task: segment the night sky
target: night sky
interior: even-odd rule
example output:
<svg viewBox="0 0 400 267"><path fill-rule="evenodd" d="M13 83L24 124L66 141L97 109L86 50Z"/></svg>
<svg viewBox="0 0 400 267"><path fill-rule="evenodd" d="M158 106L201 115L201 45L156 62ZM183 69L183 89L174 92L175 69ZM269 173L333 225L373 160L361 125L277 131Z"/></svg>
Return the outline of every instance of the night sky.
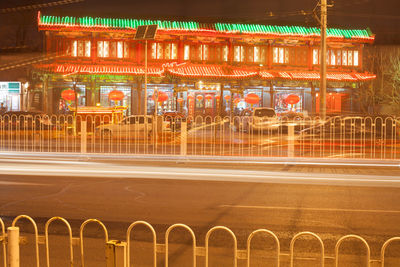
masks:
<svg viewBox="0 0 400 267"><path fill-rule="evenodd" d="M275 25L295 25L314 26L318 25L312 15L300 15L301 10L312 11L317 4L317 0L222 0L218 1L212 0L129 0L86 0L82 2L48 8L41 8L42 14L54 15L114 17L125 18L169 19L180 20L193 20L201 22L226 22L249 23L261 23ZM376 43L391 44L400 44L400 0L336 0L333 7L328 9L328 26L344 28L370 28L377 36ZM31 29L35 28L36 11L0 14L0 20L5 23L0 24L0 46L5 33L10 34L14 25L24 25ZM0 0L0 7L5 8L55 1L57 0ZM271 11L274 16L268 16ZM333 2L328 0L328 4Z"/></svg>

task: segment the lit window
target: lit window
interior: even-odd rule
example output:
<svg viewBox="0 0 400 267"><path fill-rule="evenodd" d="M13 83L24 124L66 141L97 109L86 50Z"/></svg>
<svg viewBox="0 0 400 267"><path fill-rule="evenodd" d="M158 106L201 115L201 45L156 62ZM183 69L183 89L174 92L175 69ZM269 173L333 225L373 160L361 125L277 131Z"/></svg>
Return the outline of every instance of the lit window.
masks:
<svg viewBox="0 0 400 267"><path fill-rule="evenodd" d="M103 58L109 57L109 41L98 41L98 46L97 44L98 50L98 57L105 57Z"/></svg>
<svg viewBox="0 0 400 267"><path fill-rule="evenodd" d="M359 64L359 55L358 51L354 51L354 66L358 66Z"/></svg>
<svg viewBox="0 0 400 267"><path fill-rule="evenodd" d="M319 64L319 49L313 49L313 64L315 65Z"/></svg>
<svg viewBox="0 0 400 267"><path fill-rule="evenodd" d="M237 62L243 62L244 60L244 47L242 46L235 46L234 49L234 61Z"/></svg>
<svg viewBox="0 0 400 267"><path fill-rule="evenodd" d="M348 61L347 56L347 52L348 51L344 50L342 52L342 64L344 65L348 65L347 63Z"/></svg>
<svg viewBox="0 0 400 267"><path fill-rule="evenodd" d="M342 55L341 50L337 50L336 53L337 51L337 65L341 65L342 63Z"/></svg>
<svg viewBox="0 0 400 267"><path fill-rule="evenodd" d="M348 65L351 66L353 65L353 51L348 51Z"/></svg>
<svg viewBox="0 0 400 267"><path fill-rule="evenodd" d="M87 40L85 42L85 57L90 57L91 55L91 41Z"/></svg>
<svg viewBox="0 0 400 267"><path fill-rule="evenodd" d="M184 60L189 60L190 58L190 45L185 45L184 48Z"/></svg>
<svg viewBox="0 0 400 267"><path fill-rule="evenodd" d="M163 59L177 59L177 45L174 43L168 43L170 44L165 44L165 51L164 49L165 58Z"/></svg>
<svg viewBox="0 0 400 267"><path fill-rule="evenodd" d="M75 41L77 40L73 41L72 50L72 55L73 57L77 57L77 41Z"/></svg>
<svg viewBox="0 0 400 267"><path fill-rule="evenodd" d="M172 43L171 46L171 59L177 59L177 45L176 43Z"/></svg>
<svg viewBox="0 0 400 267"><path fill-rule="evenodd" d="M202 45L200 46L201 60L205 61L208 60L208 45Z"/></svg>
<svg viewBox="0 0 400 267"><path fill-rule="evenodd" d="M289 62L289 49L287 48L277 47L273 47L273 63L288 64Z"/></svg>
<svg viewBox="0 0 400 267"><path fill-rule="evenodd" d="M223 61L227 62L228 60L228 58L229 50L227 45L226 44L223 48Z"/></svg>
<svg viewBox="0 0 400 267"><path fill-rule="evenodd" d="M277 47L274 47L273 50L273 61L274 63L278 63L278 58L279 52Z"/></svg>
<svg viewBox="0 0 400 267"><path fill-rule="evenodd" d="M336 65L336 56L335 51L331 50L330 51L330 55L331 53L330 57L331 61L330 59L330 64L332 65Z"/></svg>
<svg viewBox="0 0 400 267"><path fill-rule="evenodd" d="M258 63L261 62L260 51L260 47L256 46L254 48L253 54L254 53L253 59L254 57L254 62Z"/></svg>
<svg viewBox="0 0 400 267"><path fill-rule="evenodd" d="M119 58L123 58L123 53L124 49L123 51L124 43L122 41L118 41L117 44L117 57Z"/></svg>
<svg viewBox="0 0 400 267"><path fill-rule="evenodd" d="M77 50L77 56L79 57L83 57L84 55L84 42L82 41L78 41Z"/></svg>

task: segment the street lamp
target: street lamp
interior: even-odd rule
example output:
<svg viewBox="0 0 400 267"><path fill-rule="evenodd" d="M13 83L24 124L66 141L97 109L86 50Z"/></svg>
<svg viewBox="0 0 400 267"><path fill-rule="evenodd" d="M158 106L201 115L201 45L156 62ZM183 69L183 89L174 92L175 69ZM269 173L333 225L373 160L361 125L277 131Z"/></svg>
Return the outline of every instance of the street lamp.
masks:
<svg viewBox="0 0 400 267"><path fill-rule="evenodd" d="M145 40L145 80L144 101L144 115L147 115L147 76L148 72L147 59L147 52L148 40L154 40L156 32L158 25L156 24L152 25L148 25L138 26L134 39L137 40Z"/></svg>

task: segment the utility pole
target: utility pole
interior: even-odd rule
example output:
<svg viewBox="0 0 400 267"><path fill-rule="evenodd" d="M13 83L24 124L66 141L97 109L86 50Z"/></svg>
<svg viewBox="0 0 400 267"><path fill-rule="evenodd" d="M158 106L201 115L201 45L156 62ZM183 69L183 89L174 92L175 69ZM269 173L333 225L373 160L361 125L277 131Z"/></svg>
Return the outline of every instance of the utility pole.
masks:
<svg viewBox="0 0 400 267"><path fill-rule="evenodd" d="M323 120L327 119L326 118L326 92L327 86L326 79L327 73L326 75L327 67L327 60L326 56L327 54L326 39L327 17L327 0L321 0L321 35L320 68L320 115Z"/></svg>

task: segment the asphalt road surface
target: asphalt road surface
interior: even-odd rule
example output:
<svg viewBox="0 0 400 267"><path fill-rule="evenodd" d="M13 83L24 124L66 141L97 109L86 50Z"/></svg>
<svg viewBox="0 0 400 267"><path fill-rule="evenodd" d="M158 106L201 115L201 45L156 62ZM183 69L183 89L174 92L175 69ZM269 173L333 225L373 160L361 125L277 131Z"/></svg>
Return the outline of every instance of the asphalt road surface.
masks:
<svg viewBox="0 0 400 267"><path fill-rule="evenodd" d="M199 246L203 246L206 231L217 224L231 228L238 239L238 246L243 249L247 237L253 230L264 228L275 232L281 241L281 251L288 251L290 240L297 232L310 231L317 233L326 245L326 253L333 255L335 242L343 235L356 234L364 237L371 246L372 257L377 259L382 244L387 238L400 235L400 176L399 161L312 161L287 159L283 161L272 159L254 160L250 162L209 158L193 159L177 158L168 160L148 158L81 157L44 155L40 158L27 155L2 154L0 158L0 215L8 227L17 215L26 214L34 218L39 223L39 232L43 234L45 221L52 216L60 216L70 221L73 227L74 236L79 236L79 226L85 219L96 218L105 223L111 239L126 240L126 228L134 221L145 220L155 227L159 242L163 242L166 228L175 223L184 223L194 230ZM138 233L136 238L146 244L151 240L144 230ZM93 230L87 235L95 240L103 237L102 232ZM22 224L25 232L33 232L28 224ZM55 232L60 234L62 226L58 225ZM229 236L219 238L223 244Z"/></svg>

